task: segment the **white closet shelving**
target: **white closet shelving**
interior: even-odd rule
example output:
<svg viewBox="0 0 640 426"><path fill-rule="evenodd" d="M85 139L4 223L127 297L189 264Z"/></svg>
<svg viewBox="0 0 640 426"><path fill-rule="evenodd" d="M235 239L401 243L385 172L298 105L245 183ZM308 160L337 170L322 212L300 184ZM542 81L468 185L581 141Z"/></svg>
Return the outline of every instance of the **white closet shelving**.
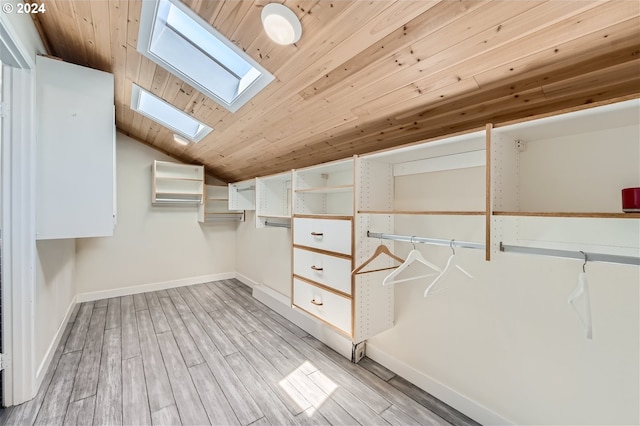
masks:
<svg viewBox="0 0 640 426"><path fill-rule="evenodd" d="M153 182L152 189L152 205L195 205L203 203L204 183L204 166L189 165L156 160L153 164L152 169Z"/></svg>
<svg viewBox="0 0 640 426"><path fill-rule="evenodd" d="M256 183L255 179L251 179L234 183L229 183L228 186L229 210L256 210Z"/></svg>
<svg viewBox="0 0 640 426"><path fill-rule="evenodd" d="M274 226L290 224L292 205L292 195L291 191L292 181L292 171L271 176L256 178L256 227L261 228L273 224Z"/></svg>
<svg viewBox="0 0 640 426"><path fill-rule="evenodd" d="M228 186L205 185L205 189L203 203L199 206L198 217L198 221L202 223L213 223L223 221L244 221L244 211L240 210L229 210L228 205Z"/></svg>
<svg viewBox="0 0 640 426"><path fill-rule="evenodd" d="M349 159L302 169L294 170L293 177L294 214L315 215L328 215L349 216L353 215L354 173L354 159Z"/></svg>
<svg viewBox="0 0 640 426"><path fill-rule="evenodd" d="M491 132L492 180L493 251L498 252L500 242L525 246L565 250L580 250L619 255L638 256L640 252L640 214L622 212L621 193L622 188L640 186L640 101L633 100L496 128Z"/></svg>

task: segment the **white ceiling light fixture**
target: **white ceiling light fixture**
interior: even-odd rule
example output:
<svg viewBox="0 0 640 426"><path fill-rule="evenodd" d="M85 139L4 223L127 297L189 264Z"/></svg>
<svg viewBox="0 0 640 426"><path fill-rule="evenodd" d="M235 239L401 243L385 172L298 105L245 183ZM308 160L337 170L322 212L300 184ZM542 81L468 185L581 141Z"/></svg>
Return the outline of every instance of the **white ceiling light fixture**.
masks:
<svg viewBox="0 0 640 426"><path fill-rule="evenodd" d="M298 18L292 10L281 4L277 3L270 3L265 6L261 13L261 17L264 29L268 36L275 42L282 45L289 45L295 43L300 39L302 32L301 24Z"/></svg>

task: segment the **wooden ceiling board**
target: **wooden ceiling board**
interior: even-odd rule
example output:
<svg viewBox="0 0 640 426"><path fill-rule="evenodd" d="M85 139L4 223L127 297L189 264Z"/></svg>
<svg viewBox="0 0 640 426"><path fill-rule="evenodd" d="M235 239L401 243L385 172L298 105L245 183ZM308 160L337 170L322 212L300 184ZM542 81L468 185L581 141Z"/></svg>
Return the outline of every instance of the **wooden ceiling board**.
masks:
<svg viewBox="0 0 640 426"><path fill-rule="evenodd" d="M227 182L271 174L467 130L536 115L543 115L587 105L640 96L640 2L629 0L520 0L283 0L302 22L302 39L291 47L274 44L262 30L260 13L269 0L188 0L184 3L272 73L276 79L237 112L232 114L186 83L140 55L136 49L142 0L44 0L48 13L33 17L52 54L74 63L115 73L116 125L122 132L179 160L205 165L207 172ZM174 142L171 131L130 110L131 85L135 83L213 127L214 131L199 143L181 146Z"/></svg>

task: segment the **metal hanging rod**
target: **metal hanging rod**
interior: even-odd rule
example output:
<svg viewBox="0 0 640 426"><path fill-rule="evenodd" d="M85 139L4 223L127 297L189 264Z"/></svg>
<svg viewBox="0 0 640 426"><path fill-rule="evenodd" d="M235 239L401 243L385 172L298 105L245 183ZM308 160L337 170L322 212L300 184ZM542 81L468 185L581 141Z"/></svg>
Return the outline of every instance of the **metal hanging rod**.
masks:
<svg viewBox="0 0 640 426"><path fill-rule="evenodd" d="M244 188L236 189L236 192L242 192L255 190L255 186L252 186Z"/></svg>
<svg viewBox="0 0 640 426"><path fill-rule="evenodd" d="M291 224L289 223L285 223L271 222L265 221L265 226L275 227L286 228L291 228Z"/></svg>
<svg viewBox="0 0 640 426"><path fill-rule="evenodd" d="M585 254L588 262L594 261L599 262L616 263L621 264L640 265L640 257L607 254L564 250L529 247L510 245L506 245L501 242L500 245L500 251L507 252L530 254L577 259L581 260L585 260Z"/></svg>
<svg viewBox="0 0 640 426"><path fill-rule="evenodd" d="M485 244L473 242L453 240L429 238L414 236L379 233L368 232L367 231L367 236L371 238L385 239L390 240L414 243L418 243L434 245L439 245L458 248L485 249Z"/></svg>

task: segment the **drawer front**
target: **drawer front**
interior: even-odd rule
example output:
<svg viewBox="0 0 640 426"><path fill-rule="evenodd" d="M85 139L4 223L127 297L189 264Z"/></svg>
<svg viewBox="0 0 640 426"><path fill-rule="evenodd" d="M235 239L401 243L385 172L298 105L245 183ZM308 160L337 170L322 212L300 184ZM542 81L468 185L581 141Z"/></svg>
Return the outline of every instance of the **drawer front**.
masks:
<svg viewBox="0 0 640 426"><path fill-rule="evenodd" d="M294 218L294 244L349 255L351 255L351 220L333 219Z"/></svg>
<svg viewBox="0 0 640 426"><path fill-rule="evenodd" d="M293 270L295 274L335 289L346 294L351 294L351 260L319 253L294 247L293 256Z"/></svg>
<svg viewBox="0 0 640 426"><path fill-rule="evenodd" d="M294 294L293 301L294 305L323 320L346 333L351 336L351 300L322 289L313 285L294 278Z"/></svg>

